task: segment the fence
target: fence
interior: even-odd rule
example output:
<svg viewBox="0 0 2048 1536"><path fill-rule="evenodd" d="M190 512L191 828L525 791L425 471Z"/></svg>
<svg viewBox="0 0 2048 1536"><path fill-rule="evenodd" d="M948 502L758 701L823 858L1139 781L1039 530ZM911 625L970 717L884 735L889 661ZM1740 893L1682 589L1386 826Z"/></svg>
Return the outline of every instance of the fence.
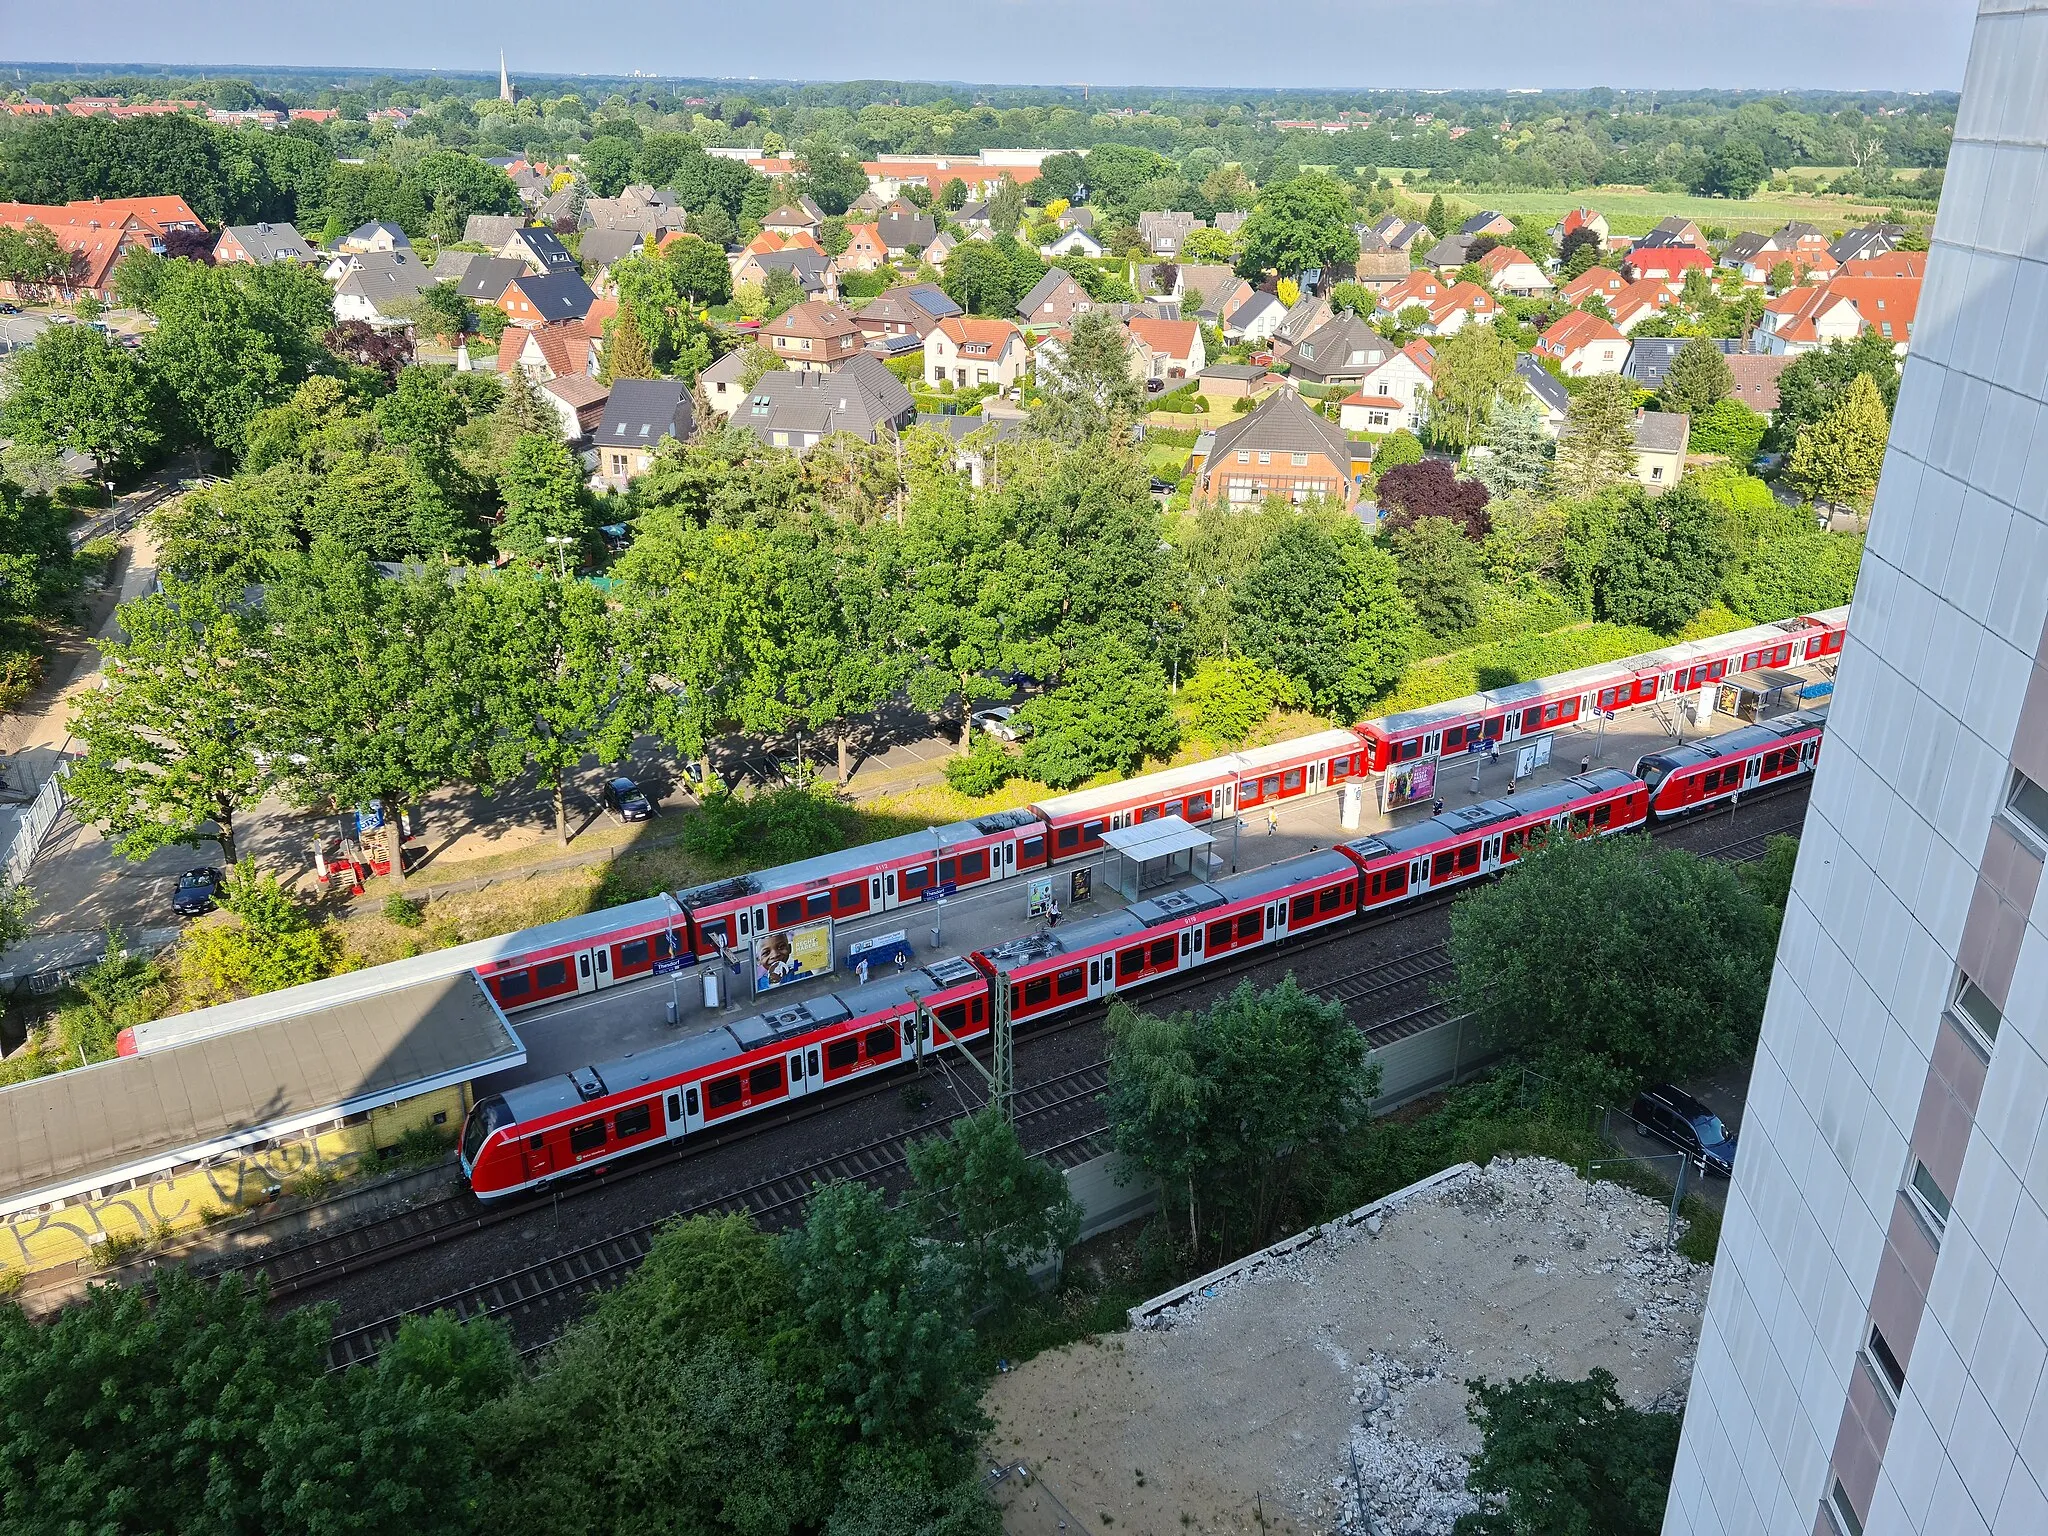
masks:
<svg viewBox="0 0 2048 1536"><path fill-rule="evenodd" d="M25 879L43 842L61 814L65 803L62 782L71 769L71 759L65 757L40 787L34 799L24 808L5 856L5 877L9 884L18 884Z"/></svg>

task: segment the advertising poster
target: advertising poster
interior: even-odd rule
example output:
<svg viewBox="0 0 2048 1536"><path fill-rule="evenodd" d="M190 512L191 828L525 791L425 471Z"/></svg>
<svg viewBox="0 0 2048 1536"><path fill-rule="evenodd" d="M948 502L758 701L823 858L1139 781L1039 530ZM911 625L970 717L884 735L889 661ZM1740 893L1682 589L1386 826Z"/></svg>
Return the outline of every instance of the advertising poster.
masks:
<svg viewBox="0 0 2048 1536"><path fill-rule="evenodd" d="M1092 898L1092 867L1081 867L1072 871L1070 885L1070 904L1077 905Z"/></svg>
<svg viewBox="0 0 2048 1536"><path fill-rule="evenodd" d="M754 990L758 995L779 987L829 974L833 966L832 922L828 918L790 929L765 935L755 941L753 954Z"/></svg>
<svg viewBox="0 0 2048 1536"><path fill-rule="evenodd" d="M1052 898L1053 880L1050 876L1030 878L1028 889L1028 916L1034 918L1046 915L1049 909Z"/></svg>
<svg viewBox="0 0 2048 1536"><path fill-rule="evenodd" d="M1433 757L1390 769L1382 781L1382 810L1390 810L1412 802L1431 798L1434 793L1437 764Z"/></svg>

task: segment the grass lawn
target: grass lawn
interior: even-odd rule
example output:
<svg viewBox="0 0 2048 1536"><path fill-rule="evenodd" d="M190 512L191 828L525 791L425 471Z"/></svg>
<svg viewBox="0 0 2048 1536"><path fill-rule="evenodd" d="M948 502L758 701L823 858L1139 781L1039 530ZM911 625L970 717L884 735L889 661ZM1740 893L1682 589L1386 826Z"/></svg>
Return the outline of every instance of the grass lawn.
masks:
<svg viewBox="0 0 2048 1536"><path fill-rule="evenodd" d="M1615 235L1640 236L1662 219L1677 214L1732 230L1770 231L1791 220L1802 220L1830 230L1871 222L1884 209L1882 204L1840 196L1767 193L1743 201L1650 191L1643 187L1615 186L1575 191L1445 192L1447 203L1490 207L1514 217L1534 216L1552 223L1573 207L1590 206L1605 214ZM1424 196L1429 188L1413 188L1413 196Z"/></svg>

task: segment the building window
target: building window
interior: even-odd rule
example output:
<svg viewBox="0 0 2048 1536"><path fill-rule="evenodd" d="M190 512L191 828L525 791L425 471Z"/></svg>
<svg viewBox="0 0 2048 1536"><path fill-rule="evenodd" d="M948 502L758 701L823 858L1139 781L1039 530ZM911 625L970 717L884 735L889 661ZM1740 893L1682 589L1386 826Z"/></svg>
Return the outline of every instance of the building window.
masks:
<svg viewBox="0 0 2048 1536"><path fill-rule="evenodd" d="M2002 1013L1986 994L1965 975L1959 973L1952 1009L1953 1015L1967 1024L1966 1037L1974 1031L1987 1051L1995 1045L2002 1022Z"/></svg>
<svg viewBox="0 0 2048 1536"><path fill-rule="evenodd" d="M1839 1480L1834 1480L1828 1506L1834 1525L1846 1536L1863 1536L1863 1525L1850 1502L1848 1494Z"/></svg>
<svg viewBox="0 0 2048 1536"><path fill-rule="evenodd" d="M1240 464L1250 464L1250 453L1246 450L1239 450L1236 454L1236 462Z"/></svg>
<svg viewBox="0 0 2048 1536"><path fill-rule="evenodd" d="M1308 462L1308 454L1304 452L1296 452L1291 454L1291 464L1295 467L1305 467Z"/></svg>
<svg viewBox="0 0 2048 1536"><path fill-rule="evenodd" d="M1937 1239L1943 1233L1952 1208L1951 1201L1923 1162L1915 1159L1909 1184L1909 1191L1916 1207L1929 1223Z"/></svg>
<svg viewBox="0 0 2048 1536"><path fill-rule="evenodd" d="M1271 462L1271 453L1268 451L1260 451L1258 454L1258 463L1261 465L1269 465Z"/></svg>
<svg viewBox="0 0 2048 1536"><path fill-rule="evenodd" d="M2038 846L2048 847L2048 791L2021 772L2014 770L2008 791L2005 812L2008 819L2018 824Z"/></svg>
<svg viewBox="0 0 2048 1536"><path fill-rule="evenodd" d="M624 455L614 454L611 461L612 465L612 474L622 476L627 472L627 461Z"/></svg>
<svg viewBox="0 0 2048 1536"><path fill-rule="evenodd" d="M1869 1331L1867 1356L1882 1387L1888 1389L1885 1394L1894 1410L1904 1386L1905 1371L1881 1331L1874 1324Z"/></svg>

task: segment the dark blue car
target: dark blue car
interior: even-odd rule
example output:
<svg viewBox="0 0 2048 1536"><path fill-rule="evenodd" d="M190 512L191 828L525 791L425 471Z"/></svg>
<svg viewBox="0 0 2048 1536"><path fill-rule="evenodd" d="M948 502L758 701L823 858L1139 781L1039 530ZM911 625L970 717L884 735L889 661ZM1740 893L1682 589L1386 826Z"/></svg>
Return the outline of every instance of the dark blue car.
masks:
<svg viewBox="0 0 2048 1536"><path fill-rule="evenodd" d="M1703 1172L1731 1177L1737 1148L1736 1136L1706 1104L1668 1083L1639 1095L1630 1110L1640 1136L1656 1136L1687 1154Z"/></svg>

